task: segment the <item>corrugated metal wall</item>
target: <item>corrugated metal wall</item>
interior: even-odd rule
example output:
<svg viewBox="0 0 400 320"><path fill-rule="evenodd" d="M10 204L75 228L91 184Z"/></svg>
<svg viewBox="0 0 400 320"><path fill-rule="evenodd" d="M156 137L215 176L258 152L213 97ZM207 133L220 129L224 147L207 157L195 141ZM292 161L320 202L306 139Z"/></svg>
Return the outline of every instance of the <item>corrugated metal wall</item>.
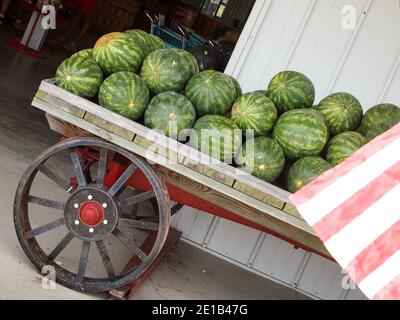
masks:
<svg viewBox="0 0 400 320"><path fill-rule="evenodd" d="M316 86L317 103L328 94L339 91L345 91L353 94L359 99L365 110L380 102L390 102L400 106L400 0L257 0L234 53L226 71L238 79L245 92L265 88L274 74L285 69L297 70L308 75ZM365 299L358 289L342 289L342 282L347 280L338 265L316 255L308 253L274 237L248 228L189 208L184 208L180 214L174 218L174 226L183 231L185 239L201 246L205 249L257 273L298 289L311 295L323 299ZM355 25L353 29L345 29L342 24L351 12L353 7L355 11ZM343 8L350 5L349 10L344 13Z"/></svg>

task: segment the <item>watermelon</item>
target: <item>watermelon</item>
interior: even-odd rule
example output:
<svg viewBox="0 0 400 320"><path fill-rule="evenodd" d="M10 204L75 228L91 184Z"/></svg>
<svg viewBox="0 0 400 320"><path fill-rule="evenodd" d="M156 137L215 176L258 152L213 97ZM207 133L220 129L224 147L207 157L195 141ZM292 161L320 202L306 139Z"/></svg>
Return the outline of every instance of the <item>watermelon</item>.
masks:
<svg viewBox="0 0 400 320"><path fill-rule="evenodd" d="M236 100L232 108L231 118L238 127L243 130L243 134L245 134L245 130L254 130L255 136L265 135L270 131L271 131L278 117L277 111L272 101L264 95L257 92L243 94Z"/></svg>
<svg viewBox="0 0 400 320"><path fill-rule="evenodd" d="M89 48L90 49L85 49L78 52L72 55L71 58L76 57L86 58L90 58L93 59L93 49Z"/></svg>
<svg viewBox="0 0 400 320"><path fill-rule="evenodd" d="M224 115L230 110L235 100L236 94L236 90L234 84L228 76L220 72L212 70L206 70L194 76L187 84L185 90L185 94L194 105L198 116L202 116L208 114L213 114Z"/></svg>
<svg viewBox="0 0 400 320"><path fill-rule="evenodd" d="M400 109L398 106L391 104L379 104L368 110L362 120L361 127L361 131L365 137L369 140L371 140L388 130L400 122Z"/></svg>
<svg viewBox="0 0 400 320"><path fill-rule="evenodd" d="M257 92L262 94L268 97L268 93L267 90L258 90L253 92Z"/></svg>
<svg viewBox="0 0 400 320"><path fill-rule="evenodd" d="M56 78L56 84L60 87L85 99L91 99L96 95L103 80L103 74L99 65L92 59L79 56L74 56L63 61L57 70L55 78Z"/></svg>
<svg viewBox="0 0 400 320"><path fill-rule="evenodd" d="M352 131L357 130L360 125L363 115L363 111L362 107L360 103L355 97L350 94L343 92L335 93L329 96L322 100L318 106L318 110L323 114L326 119L331 134L336 135L342 132L347 131Z"/></svg>
<svg viewBox="0 0 400 320"><path fill-rule="evenodd" d="M244 171L248 172L257 177L267 182L273 183L281 174L285 164L285 156L283 150L276 141L267 137L256 137L256 138L247 140L245 144L243 144L238 154L238 165L244 169Z"/></svg>
<svg viewBox="0 0 400 320"><path fill-rule="evenodd" d="M145 53L139 42L129 35L124 33L115 32L105 35L96 42L93 53L93 56L96 61L102 68L105 74L111 74L120 71L125 71L136 72L140 67L145 56Z"/></svg>
<svg viewBox="0 0 400 320"><path fill-rule="evenodd" d="M232 159L236 156L241 144L241 131L235 124L233 121L226 117L218 115L206 115L197 120L194 126L194 130L190 138L190 145L195 148L221 161L224 161L228 163L232 163Z"/></svg>
<svg viewBox="0 0 400 320"><path fill-rule="evenodd" d="M199 73L199 67L196 59L192 54L185 50L176 48L173 48L169 50L171 50L175 52L183 58L184 58L189 67L190 71L190 78Z"/></svg>
<svg viewBox="0 0 400 320"><path fill-rule="evenodd" d="M165 49L166 47L165 42L161 39L158 37L154 35L148 34L149 39L152 46L153 51L155 51L161 49Z"/></svg>
<svg viewBox="0 0 400 320"><path fill-rule="evenodd" d="M294 193L296 192L319 176L326 171L332 168L331 164L325 160L319 157L310 156L298 160L294 164L289 170L288 175L288 179L287 183L289 192Z"/></svg>
<svg viewBox="0 0 400 320"><path fill-rule="evenodd" d="M131 30L125 31L125 34L131 37L140 44L141 47L145 56L146 56L153 51L153 44L149 36L145 31L138 29L135 29Z"/></svg>
<svg viewBox="0 0 400 320"><path fill-rule="evenodd" d="M144 61L141 70L140 75L147 84L152 94L156 95L162 92L169 91L175 91L179 92L183 90L191 75L189 66L184 58L171 49L160 49L149 54Z"/></svg>
<svg viewBox="0 0 400 320"><path fill-rule="evenodd" d="M227 75L232 81L235 87L236 96L235 99L242 95L242 90L240 85L238 81L233 77L229 75Z"/></svg>
<svg viewBox="0 0 400 320"><path fill-rule="evenodd" d="M333 165L337 165L346 159L359 149L365 144L367 143L367 139L364 136L357 132L351 131L341 133L336 136L328 143L326 156L326 160Z"/></svg>
<svg viewBox="0 0 400 320"><path fill-rule="evenodd" d="M149 101L149 91L146 84L140 77L133 73L124 71L115 73L107 78L100 87L99 94L99 101L100 105L129 119L135 120L142 116L146 108Z"/></svg>
<svg viewBox="0 0 400 320"><path fill-rule="evenodd" d="M184 96L178 93L171 91L161 93L153 98L146 109L144 119L145 125L150 128L162 131L166 135L172 138L178 138L182 130L192 128L196 119L196 115L195 110L191 102Z"/></svg>
<svg viewBox="0 0 400 320"><path fill-rule="evenodd" d="M315 89L313 84L310 79L303 74L295 71L283 71L274 76L269 85L267 91L268 96L274 103L280 114L293 109L309 108L313 105L315 97Z"/></svg>
<svg viewBox="0 0 400 320"><path fill-rule="evenodd" d="M297 159L308 156L314 156L319 155L324 148L329 138L329 131L322 115L317 111L310 108L305 109L297 109L289 111L280 116L277 121L273 133L273 137L281 146L288 157L292 159Z"/></svg>

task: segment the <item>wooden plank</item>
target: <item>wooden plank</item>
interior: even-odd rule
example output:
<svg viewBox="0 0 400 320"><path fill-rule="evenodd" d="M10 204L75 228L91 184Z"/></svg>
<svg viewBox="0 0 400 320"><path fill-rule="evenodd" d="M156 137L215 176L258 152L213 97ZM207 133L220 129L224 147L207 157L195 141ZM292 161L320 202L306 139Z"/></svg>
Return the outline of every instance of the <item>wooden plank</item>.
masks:
<svg viewBox="0 0 400 320"><path fill-rule="evenodd" d="M221 173L235 180L237 180L254 188L281 200L286 203L292 204L289 198L290 193L282 189L261 180L229 165L212 158L211 157L173 139L165 138L165 136L138 123L128 119L99 106L92 102L77 96L56 86L53 80L46 80L41 83L40 89L63 100L68 101L75 106L79 106L83 110L104 119L120 127L133 132L149 140L157 143L169 149L194 161L201 159L201 163L209 168Z"/></svg>
<svg viewBox="0 0 400 320"><path fill-rule="evenodd" d="M233 186L235 189L240 191L254 198L273 206L282 210L285 204L283 201L273 197L258 190L241 182L237 181L236 181Z"/></svg>
<svg viewBox="0 0 400 320"><path fill-rule="evenodd" d="M295 217L272 206L262 202L239 191L204 175L202 175L180 164L172 164L160 155L157 157L147 159L151 161L175 172L176 174L191 178L193 181L217 191L222 194L239 202L243 206L249 206L265 214L245 217L249 220L262 225L271 221L271 217L275 221L279 221L285 225L290 225L314 236L314 231L306 222ZM55 107L35 98L33 102L34 106L56 117L71 123L73 125L80 127L89 132L122 147L143 157L147 156L147 149L137 144L128 141L116 135L94 125L84 120L62 111Z"/></svg>
<svg viewBox="0 0 400 320"><path fill-rule="evenodd" d="M72 114L78 117L83 118L86 112L80 108L73 105L53 95L49 94L44 91L39 89L35 97L48 103L56 106L62 110Z"/></svg>
<svg viewBox="0 0 400 320"><path fill-rule="evenodd" d="M171 163L177 163L178 161L178 154L172 150L168 149L161 145L145 138L139 135L136 135L134 142L139 145L147 149L149 153L153 153L152 156L155 156L160 155L165 158L170 160Z"/></svg>
<svg viewBox="0 0 400 320"><path fill-rule="evenodd" d="M297 210L296 207L290 204L286 203L283 209L284 211L285 212L286 212L294 216L304 220L304 219L301 215Z"/></svg>
<svg viewBox="0 0 400 320"><path fill-rule="evenodd" d="M84 119L89 122L104 129L117 135L127 140L132 141L133 141L134 137L135 137L135 133L132 132L114 124L106 120L88 112L85 113Z"/></svg>
<svg viewBox="0 0 400 320"><path fill-rule="evenodd" d="M94 135L80 128L62 120L55 117L50 114L46 113L46 117L49 124L50 129L51 129L56 132L59 133L65 137L87 137L94 136Z"/></svg>
<svg viewBox="0 0 400 320"><path fill-rule="evenodd" d="M305 246L317 252L326 256L331 256L328 252L317 236L295 227L271 216L269 214L259 210L218 191L196 182L189 178L179 174L171 170L161 166L156 166L157 171L163 176L166 182L194 195L210 203L220 207L248 220L255 222L264 227L282 236Z"/></svg>

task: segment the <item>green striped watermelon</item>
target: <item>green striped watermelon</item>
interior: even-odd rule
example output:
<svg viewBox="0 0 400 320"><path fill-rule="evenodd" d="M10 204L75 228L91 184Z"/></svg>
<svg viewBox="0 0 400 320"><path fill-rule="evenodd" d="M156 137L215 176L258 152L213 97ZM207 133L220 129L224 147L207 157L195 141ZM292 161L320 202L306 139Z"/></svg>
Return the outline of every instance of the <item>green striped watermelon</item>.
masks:
<svg viewBox="0 0 400 320"><path fill-rule="evenodd" d="M253 92L257 92L262 94L268 97L268 93L267 90L258 90Z"/></svg>
<svg viewBox="0 0 400 320"><path fill-rule="evenodd" d="M94 58L106 74L111 74L120 71L127 71L136 72L140 67L145 56L144 51L141 46L140 43L127 34L116 32L105 35L96 42L93 53Z"/></svg>
<svg viewBox="0 0 400 320"><path fill-rule="evenodd" d="M161 39L158 37L154 35L148 34L150 41L151 42L153 51L159 50L161 49L165 49L166 47L165 42Z"/></svg>
<svg viewBox="0 0 400 320"><path fill-rule="evenodd" d="M400 122L400 109L398 106L391 104L379 104L368 110L362 120L361 131L365 137L369 140L371 140L390 129L395 125Z"/></svg>
<svg viewBox="0 0 400 320"><path fill-rule="evenodd" d="M184 96L178 93L171 91L161 93L153 98L146 109L144 119L145 125L150 128L162 131L166 135L172 138L178 138L182 130L192 128L196 119L196 115L195 110L191 102Z"/></svg>
<svg viewBox="0 0 400 320"><path fill-rule="evenodd" d="M145 31L138 29L135 29L131 30L125 31L125 33L139 43L142 48L144 55L146 56L153 51L153 44L149 36Z"/></svg>
<svg viewBox="0 0 400 320"><path fill-rule="evenodd" d="M58 67L55 78L56 78L56 84L60 87L83 98L89 99L94 97L96 95L103 80L103 74L101 69L97 63L93 59L76 56L67 59Z"/></svg>
<svg viewBox="0 0 400 320"><path fill-rule="evenodd" d="M185 94L191 101L195 107L197 115L200 116L208 114L215 114L224 115L230 110L235 100L236 92L235 86L228 76L220 72L212 70L206 70L194 76L186 85Z"/></svg>
<svg viewBox="0 0 400 320"><path fill-rule="evenodd" d="M315 156L321 153L328 141L329 135L329 131L322 115L317 111L310 108L305 109L297 109L289 111L279 117L275 126L273 134L274 139L279 143L288 157L292 159L297 159L308 156Z"/></svg>
<svg viewBox="0 0 400 320"><path fill-rule="evenodd" d="M71 58L77 57L84 58L89 58L93 59L93 52L94 50L90 48L89 49L85 49L78 52L72 55Z"/></svg>
<svg viewBox="0 0 400 320"><path fill-rule="evenodd" d="M343 92L335 93L329 96L322 100L318 106L318 110L323 114L326 119L329 128L332 135L336 135L342 132L347 131L352 131L357 130L360 125L363 115L363 110L361 105L357 99L350 94Z"/></svg>
<svg viewBox="0 0 400 320"><path fill-rule="evenodd" d="M296 192L319 176L326 171L332 168L331 164L325 160L319 157L310 156L301 159L295 162L293 166L289 170L288 175L288 179L287 183L289 192L294 193Z"/></svg>
<svg viewBox="0 0 400 320"><path fill-rule="evenodd" d="M247 130L254 130L254 134L257 136L266 134L271 131L278 117L277 111L272 101L264 95L257 92L243 94L236 100L232 108L231 118L238 127L244 131Z"/></svg>
<svg viewBox="0 0 400 320"><path fill-rule="evenodd" d="M99 92L99 101L100 105L129 119L135 120L142 116L146 108L149 101L149 91L144 81L140 77L133 73L124 71L125 72L118 72L113 74L106 79L101 86Z"/></svg>
<svg viewBox="0 0 400 320"><path fill-rule="evenodd" d="M198 63L195 57L189 52L185 50L176 48L173 48L169 50L171 50L175 52L183 58L184 58L189 67L190 71L190 78L199 73L199 68Z"/></svg>
<svg viewBox="0 0 400 320"><path fill-rule="evenodd" d="M174 50L170 49L160 49L149 54L144 61L141 70L140 75L147 84L151 92L155 95L167 91L175 91L179 92L183 90L190 77L190 71L189 66L184 58Z"/></svg>
<svg viewBox="0 0 400 320"><path fill-rule="evenodd" d="M229 118L218 115L206 115L197 120L194 126L194 130L192 133L190 140L190 145L195 148L215 158L228 163L232 163L232 159L236 156L241 144L241 133L238 127Z"/></svg>
<svg viewBox="0 0 400 320"><path fill-rule="evenodd" d="M285 156L283 150L276 141L267 137L256 137L256 138L247 140L245 144L243 144L238 154L238 165L251 174L267 182L273 183L281 174L285 164Z"/></svg>
<svg viewBox="0 0 400 320"><path fill-rule="evenodd" d="M242 95L242 90L240 85L238 81L233 77L229 75L227 75L232 81L235 87L236 96L235 99Z"/></svg>
<svg viewBox="0 0 400 320"><path fill-rule="evenodd" d="M349 157L356 151L362 147L363 145L367 143L367 139L364 136L357 132L352 131L348 131L339 134L332 139L328 144L327 148L326 159L329 162L333 165L337 165L342 162Z"/></svg>
<svg viewBox="0 0 400 320"><path fill-rule="evenodd" d="M274 103L280 114L293 109L308 108L312 106L315 98L315 89L313 84L310 79L303 74L295 71L283 71L274 76L269 85L267 91L268 96Z"/></svg>

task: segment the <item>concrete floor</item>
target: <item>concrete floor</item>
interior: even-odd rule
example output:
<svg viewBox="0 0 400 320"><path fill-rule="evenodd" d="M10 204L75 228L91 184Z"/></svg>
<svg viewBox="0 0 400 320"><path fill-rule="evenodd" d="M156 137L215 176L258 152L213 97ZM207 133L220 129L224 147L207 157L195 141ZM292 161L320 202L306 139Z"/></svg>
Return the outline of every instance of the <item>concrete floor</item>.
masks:
<svg viewBox="0 0 400 320"><path fill-rule="evenodd" d="M12 35L13 30L0 26L0 106L0 239L0 299L104 299L108 297L104 294L84 294L69 290L58 285L55 290L44 290L37 272L20 247L15 234L12 216L14 194L21 175L33 159L41 152L58 141L59 137L49 129L43 113L29 106L42 78L53 78L57 65L69 54L60 49L46 56L46 60L38 60L10 50L3 45L4 41ZM181 241L177 248L159 267L135 295L136 299L305 299L305 297L290 289L255 275L204 252ZM43 190L51 197L54 191L50 186Z"/></svg>

